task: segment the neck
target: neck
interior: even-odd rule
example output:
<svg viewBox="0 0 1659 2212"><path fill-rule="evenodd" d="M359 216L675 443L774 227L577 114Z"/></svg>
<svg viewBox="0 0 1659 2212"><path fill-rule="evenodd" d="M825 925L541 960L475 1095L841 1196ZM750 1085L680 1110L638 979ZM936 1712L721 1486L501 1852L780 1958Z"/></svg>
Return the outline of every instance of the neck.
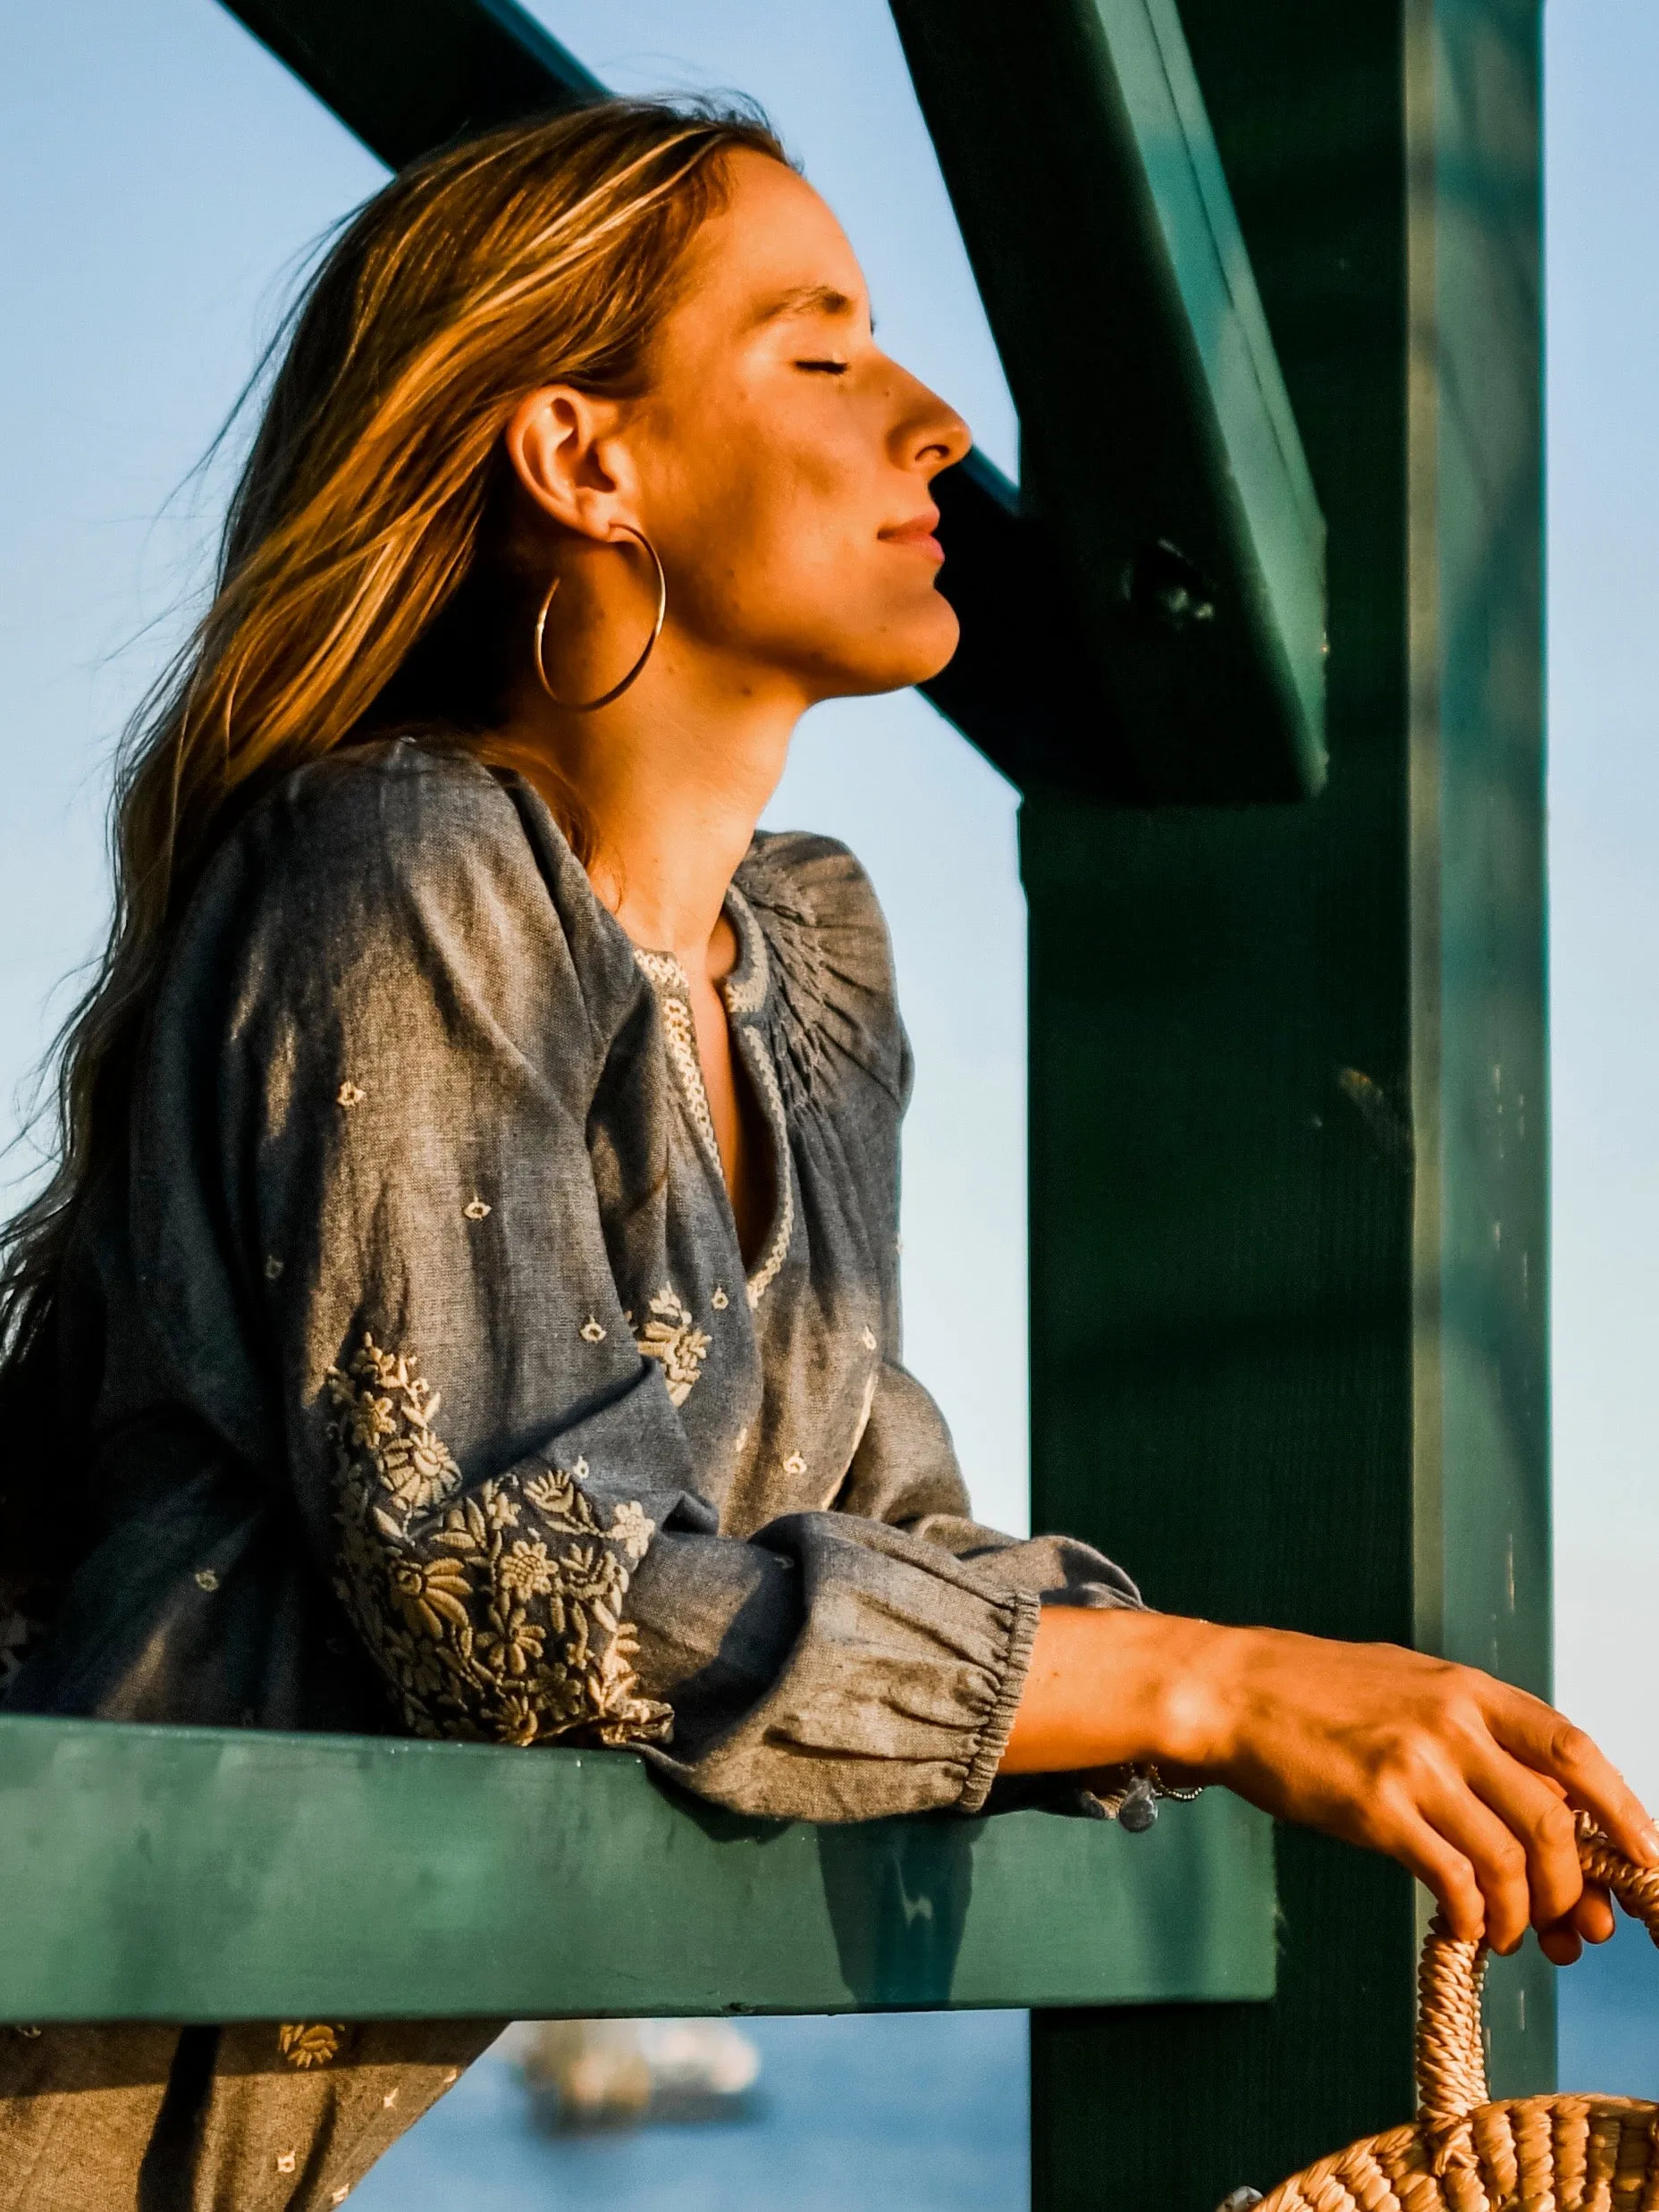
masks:
<svg viewBox="0 0 1659 2212"><path fill-rule="evenodd" d="M535 688L520 694L502 736L515 749L547 758L581 802L594 841L587 870L597 894L635 944L673 954L690 975L725 973L736 952L721 914L726 894L785 766L789 739L807 701L786 694L762 695L753 684L692 684L669 656L649 667L636 685L613 705L589 715L574 715L556 708Z"/></svg>

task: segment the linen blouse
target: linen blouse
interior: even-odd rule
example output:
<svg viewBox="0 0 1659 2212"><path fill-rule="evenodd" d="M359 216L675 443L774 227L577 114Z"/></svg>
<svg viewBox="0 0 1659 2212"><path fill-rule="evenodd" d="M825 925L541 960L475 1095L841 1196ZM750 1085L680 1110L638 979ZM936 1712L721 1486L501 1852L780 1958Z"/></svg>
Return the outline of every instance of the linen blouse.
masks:
<svg viewBox="0 0 1659 2212"><path fill-rule="evenodd" d="M139 1061L128 1157L85 1206L61 1288L62 1424L82 1439L65 1497L79 1561L52 1627L11 1686L9 1709L124 1719L629 1746L702 1796L750 1814L838 1821L985 1804L1020 1696L1040 1603L1138 1604L1130 1579L1092 1549L1063 1537L1021 1543L975 1524L944 1418L901 1360L897 1256L899 1128L912 1079L884 923L868 879L843 846L808 834L758 834L726 900L740 955L722 986L736 1050L771 1133L771 1225L753 1266L740 1254L700 1072L686 978L673 957L630 943L532 789L461 754L404 738L306 767L257 805L216 857L182 924Z"/></svg>

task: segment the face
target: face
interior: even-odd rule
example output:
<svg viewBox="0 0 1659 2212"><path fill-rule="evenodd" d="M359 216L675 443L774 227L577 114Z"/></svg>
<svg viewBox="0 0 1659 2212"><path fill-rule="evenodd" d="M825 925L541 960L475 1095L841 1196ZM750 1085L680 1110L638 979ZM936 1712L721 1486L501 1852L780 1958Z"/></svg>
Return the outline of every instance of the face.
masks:
<svg viewBox="0 0 1659 2212"><path fill-rule="evenodd" d="M622 405L594 450L601 474L657 548L668 578L670 628L682 652L715 659L742 683L783 685L803 701L896 689L938 673L956 649L957 619L935 587L941 561L930 481L967 451L970 433L954 411L877 347L862 272L838 224L817 193L781 164L744 149L728 160L728 198L695 240L681 299L658 335L645 396Z"/></svg>

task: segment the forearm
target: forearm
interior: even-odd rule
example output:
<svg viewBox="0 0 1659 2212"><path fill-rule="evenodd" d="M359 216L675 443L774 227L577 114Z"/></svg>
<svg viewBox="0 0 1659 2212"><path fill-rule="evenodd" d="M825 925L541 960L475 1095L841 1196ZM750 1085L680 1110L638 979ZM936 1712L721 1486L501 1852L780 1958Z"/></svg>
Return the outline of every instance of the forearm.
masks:
<svg viewBox="0 0 1659 2212"><path fill-rule="evenodd" d="M1251 1632L1217 1627L1207 1622L1130 1609L1103 1611L1053 1606L1045 1608L1001 1771L1012 1774L1082 1770L1150 1761L1193 1770L1209 1768L1221 1755L1225 1713L1218 1688L1227 1671L1227 1644Z"/></svg>
<svg viewBox="0 0 1659 2212"><path fill-rule="evenodd" d="M1587 1812L1632 1861L1659 1865L1659 1838L1640 1804L1593 1743L1543 1702L1474 1670L1396 1645L1350 1644L1273 1629L1231 1627L1136 1611L1045 1610L1002 1768L1014 1774L1156 1763L1171 1781L1221 1781L1277 1817L1311 1826L1397 1857L1436 1892L1456 1933L1509 1949L1531 1919L1558 1964L1575 1955L1581 1933L1600 1940L1613 1927L1605 1897L1584 1894L1570 1806Z"/></svg>

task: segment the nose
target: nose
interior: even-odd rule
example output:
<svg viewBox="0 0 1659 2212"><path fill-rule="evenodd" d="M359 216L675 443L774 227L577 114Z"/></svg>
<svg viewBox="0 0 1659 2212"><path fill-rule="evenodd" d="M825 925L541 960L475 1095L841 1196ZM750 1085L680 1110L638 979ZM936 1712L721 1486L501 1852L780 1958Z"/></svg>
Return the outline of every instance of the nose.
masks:
<svg viewBox="0 0 1659 2212"><path fill-rule="evenodd" d="M963 459L971 448L973 437L965 422L946 401L907 372L900 370L899 418L894 441L896 455L902 464L930 477Z"/></svg>

